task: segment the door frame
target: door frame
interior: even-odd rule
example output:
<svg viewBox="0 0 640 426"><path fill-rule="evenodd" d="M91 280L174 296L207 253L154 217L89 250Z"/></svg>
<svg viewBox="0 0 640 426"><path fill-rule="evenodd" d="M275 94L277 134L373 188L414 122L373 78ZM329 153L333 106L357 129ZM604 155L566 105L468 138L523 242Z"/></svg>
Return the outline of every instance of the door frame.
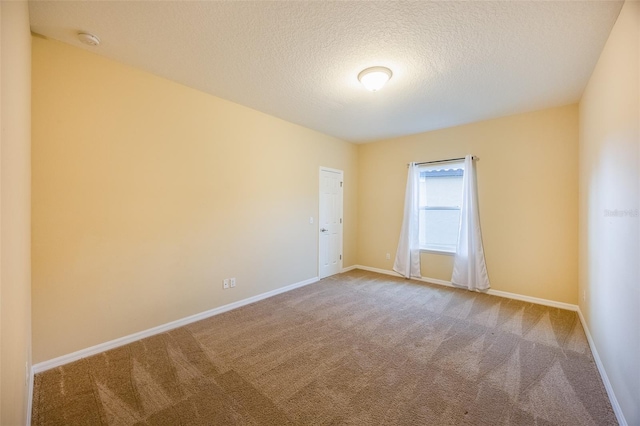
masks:
<svg viewBox="0 0 640 426"><path fill-rule="evenodd" d="M317 262L317 274L318 278L326 278L320 276L321 258L320 260L321 252L321 246L320 231L321 225L320 216L320 212L322 193L322 172L325 171L331 172L339 174L341 183L339 190L340 204L340 209L339 213L340 217L339 232L339 269L337 273L341 273L343 268L343 241L344 219L344 171L342 170L321 166L319 167L318 182L318 216L317 236L317 245L318 249Z"/></svg>

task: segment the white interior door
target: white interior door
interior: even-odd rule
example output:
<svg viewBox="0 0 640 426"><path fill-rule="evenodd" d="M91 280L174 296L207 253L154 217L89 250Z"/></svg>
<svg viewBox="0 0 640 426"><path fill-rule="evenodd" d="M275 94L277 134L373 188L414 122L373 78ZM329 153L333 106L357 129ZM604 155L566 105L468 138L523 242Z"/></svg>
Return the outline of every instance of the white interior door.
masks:
<svg viewBox="0 0 640 426"><path fill-rule="evenodd" d="M343 171L325 168L320 168L319 227L319 278L323 278L340 272L342 268L342 250L343 178Z"/></svg>

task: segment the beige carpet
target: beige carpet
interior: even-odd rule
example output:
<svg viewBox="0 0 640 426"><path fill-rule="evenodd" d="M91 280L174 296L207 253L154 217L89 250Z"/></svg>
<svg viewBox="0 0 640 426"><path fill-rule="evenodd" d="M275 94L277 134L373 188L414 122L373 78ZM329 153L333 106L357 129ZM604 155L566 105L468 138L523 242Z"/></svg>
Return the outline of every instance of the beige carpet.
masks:
<svg viewBox="0 0 640 426"><path fill-rule="evenodd" d="M359 271L352 271L218 316L38 374L35 379L33 425L226 425L461 425L602 425L617 424L576 313L568 311Z"/></svg>

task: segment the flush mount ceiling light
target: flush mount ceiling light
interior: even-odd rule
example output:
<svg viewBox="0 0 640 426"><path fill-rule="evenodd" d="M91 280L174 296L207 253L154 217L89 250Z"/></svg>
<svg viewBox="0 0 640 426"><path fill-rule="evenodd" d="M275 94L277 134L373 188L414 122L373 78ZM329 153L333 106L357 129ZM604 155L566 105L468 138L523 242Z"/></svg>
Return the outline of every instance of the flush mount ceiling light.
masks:
<svg viewBox="0 0 640 426"><path fill-rule="evenodd" d="M377 66L375 67L371 67L364 70L359 73L358 79L365 87L367 89L374 92L380 90L392 76L392 72L389 68Z"/></svg>
<svg viewBox="0 0 640 426"><path fill-rule="evenodd" d="M79 32L81 33L78 33L78 39L83 43L92 46L96 46L100 44L100 39L96 36L92 34L83 32Z"/></svg>

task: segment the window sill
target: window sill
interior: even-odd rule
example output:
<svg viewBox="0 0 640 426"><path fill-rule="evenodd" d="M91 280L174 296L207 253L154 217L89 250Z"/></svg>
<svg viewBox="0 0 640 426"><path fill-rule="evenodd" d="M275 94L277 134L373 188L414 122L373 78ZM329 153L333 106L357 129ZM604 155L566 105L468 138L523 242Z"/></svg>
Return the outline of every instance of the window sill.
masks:
<svg viewBox="0 0 640 426"><path fill-rule="evenodd" d="M420 250L421 253L427 253L445 255L453 256L457 253L456 252L455 250L450 250L438 248L421 247Z"/></svg>

